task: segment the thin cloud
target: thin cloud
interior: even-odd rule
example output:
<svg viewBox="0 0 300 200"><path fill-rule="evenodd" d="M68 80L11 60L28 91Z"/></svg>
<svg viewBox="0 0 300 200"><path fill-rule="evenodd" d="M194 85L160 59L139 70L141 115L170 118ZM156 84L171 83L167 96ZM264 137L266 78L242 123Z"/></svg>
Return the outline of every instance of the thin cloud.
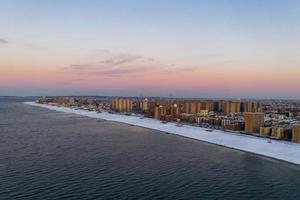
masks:
<svg viewBox="0 0 300 200"><path fill-rule="evenodd" d="M167 68L161 70L161 73L170 74L175 74L181 72L189 72L194 71L199 67L195 66L187 66L189 67L176 66L172 65L175 67L171 67Z"/></svg>
<svg viewBox="0 0 300 200"><path fill-rule="evenodd" d="M130 75L134 75L145 74L146 72L153 71L153 67L145 66L144 67L140 67L126 68L118 68L102 70L95 72L91 73L94 75L107 76L119 76Z"/></svg>
<svg viewBox="0 0 300 200"><path fill-rule="evenodd" d="M73 79L61 81L56 82L57 85L62 85L60 84L66 85L70 85L77 82L85 81L85 79L79 78L75 78Z"/></svg>
<svg viewBox="0 0 300 200"><path fill-rule="evenodd" d="M65 69L74 70L84 70L89 68L91 66L88 64L71 64L70 66Z"/></svg>
<svg viewBox="0 0 300 200"><path fill-rule="evenodd" d="M7 44L8 42L6 39L2 38L0 38L0 44Z"/></svg>
<svg viewBox="0 0 300 200"><path fill-rule="evenodd" d="M130 63L142 58L144 57L140 56L137 56L125 54L119 54L121 55L114 56L110 58L106 59L102 61L101 62L101 63L106 64L115 65L119 65L127 63Z"/></svg>
<svg viewBox="0 0 300 200"><path fill-rule="evenodd" d="M82 76L89 75L107 77L135 76L144 75L155 74L153 73L160 74L174 74L179 72L183 72L192 71L198 68L194 66L184 66L173 64L166 64L156 60L157 59L145 57L137 55L121 54L113 55L109 54L108 58L102 57L101 61L91 64L73 64L63 69L68 73L71 73Z"/></svg>
<svg viewBox="0 0 300 200"><path fill-rule="evenodd" d="M147 60L151 62L154 62L156 60L153 58L148 58Z"/></svg>

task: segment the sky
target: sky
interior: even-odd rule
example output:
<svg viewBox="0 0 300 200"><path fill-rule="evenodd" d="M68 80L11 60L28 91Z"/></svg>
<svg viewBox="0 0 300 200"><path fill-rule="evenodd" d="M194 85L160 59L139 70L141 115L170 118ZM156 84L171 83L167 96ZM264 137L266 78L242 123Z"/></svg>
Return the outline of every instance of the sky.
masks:
<svg viewBox="0 0 300 200"><path fill-rule="evenodd" d="M287 98L300 99L300 0L254 0L248 1L238 0L110 0L11 0L0 2L0 96L57 95L102 95L135 96L198 97L215 98Z"/></svg>

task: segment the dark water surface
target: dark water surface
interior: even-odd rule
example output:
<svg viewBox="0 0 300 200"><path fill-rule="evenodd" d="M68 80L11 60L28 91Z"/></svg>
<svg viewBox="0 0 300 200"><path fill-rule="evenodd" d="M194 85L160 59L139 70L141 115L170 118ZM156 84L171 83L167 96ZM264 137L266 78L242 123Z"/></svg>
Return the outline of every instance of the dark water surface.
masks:
<svg viewBox="0 0 300 200"><path fill-rule="evenodd" d="M22 104L15 99L1 99L0 104L0 199L39 199L43 200L62 199L219 199L300 199L300 168L293 165L269 159L259 157L249 154L176 136L134 126L106 121L101 121L84 117L52 111L45 109Z"/></svg>

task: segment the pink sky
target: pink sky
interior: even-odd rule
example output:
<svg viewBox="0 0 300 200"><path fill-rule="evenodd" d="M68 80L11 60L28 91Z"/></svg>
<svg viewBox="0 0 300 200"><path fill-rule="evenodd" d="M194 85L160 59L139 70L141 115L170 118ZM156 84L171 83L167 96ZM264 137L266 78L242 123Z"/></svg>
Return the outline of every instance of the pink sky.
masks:
<svg viewBox="0 0 300 200"><path fill-rule="evenodd" d="M161 1L155 3L151 1L93 1L89 3L48 1L16 1L12 0L3 2L0 9L0 24L2 28L0 35L0 95L104 95L153 96L196 97L221 97L236 98L240 97L277 98L299 98L300 77L300 4L296 1L275 2L271 1L238 1L230 3L226 1L190 1L189 3Z"/></svg>
<svg viewBox="0 0 300 200"><path fill-rule="evenodd" d="M299 89L300 82L298 77L299 69L293 73L285 72L280 72L276 73L263 69L258 72L255 70L246 70L242 68L233 68L229 66L224 69L209 67L205 68L189 67L179 67L175 70L171 67L166 67L160 63L158 68L153 69L143 62L135 62L130 65L122 64L118 67L114 67L114 70L103 70L104 66L79 66L75 69L69 66L55 68L51 66L43 67L39 67L23 66L19 66L1 67L0 80L1 87L11 88L19 92L22 90L31 94L46 93L45 95L55 95L56 90L59 94L72 95L80 94L111 95L125 95L166 96L170 95L178 97L261 97L271 97L282 94L288 97L296 97L295 91Z"/></svg>

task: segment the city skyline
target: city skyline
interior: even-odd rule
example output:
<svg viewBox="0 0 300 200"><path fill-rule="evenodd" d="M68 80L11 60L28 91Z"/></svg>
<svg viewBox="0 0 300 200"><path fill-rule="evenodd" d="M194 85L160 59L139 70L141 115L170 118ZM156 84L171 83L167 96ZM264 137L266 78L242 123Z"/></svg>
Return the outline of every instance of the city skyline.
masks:
<svg viewBox="0 0 300 200"><path fill-rule="evenodd" d="M279 98L300 99L298 88L300 84L300 39L300 1L186 1L45 1L13 1L1 2L0 15L0 24L3 28L0 35L0 96L55 95L107 95L130 96L168 96L188 98L192 97L223 98Z"/></svg>

